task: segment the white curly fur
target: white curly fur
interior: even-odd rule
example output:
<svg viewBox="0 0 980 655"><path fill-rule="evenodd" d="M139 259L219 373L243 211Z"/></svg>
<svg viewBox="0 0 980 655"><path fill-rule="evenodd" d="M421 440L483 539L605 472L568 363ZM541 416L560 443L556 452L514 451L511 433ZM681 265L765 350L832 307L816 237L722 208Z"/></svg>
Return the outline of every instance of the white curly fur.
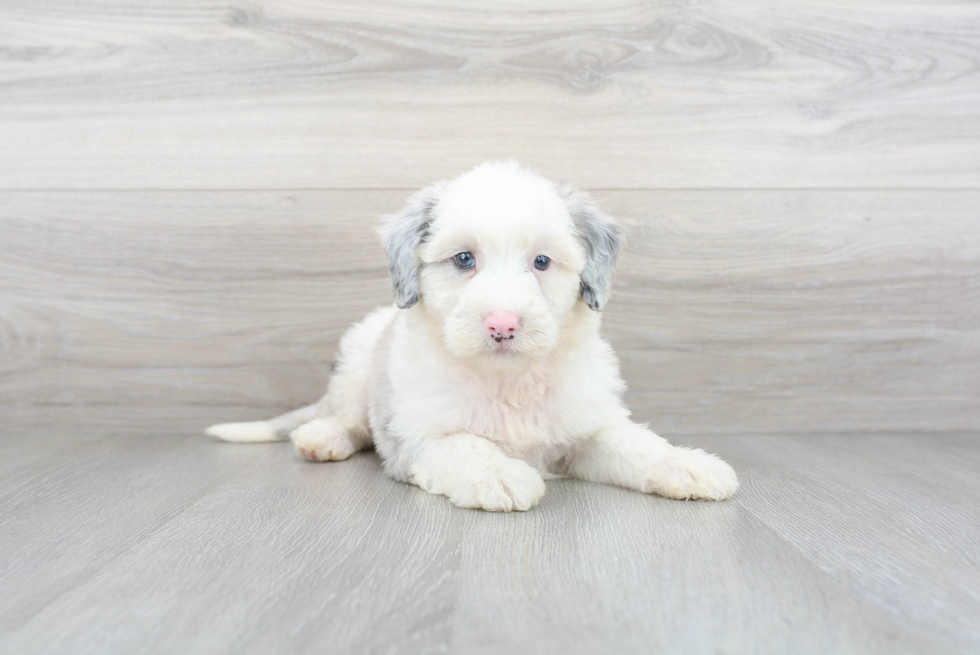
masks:
<svg viewBox="0 0 980 655"><path fill-rule="evenodd" d="M416 194L402 214L387 218L382 231L402 308L380 308L352 327L341 341L337 364L326 395L317 405L269 421L212 426L207 433L232 441L272 440L285 428L295 427L290 437L301 454L311 461L342 460L373 444L390 476L444 496L460 507L497 511L528 510L545 494L544 478L570 476L679 499L723 500L739 487L734 470L719 458L699 450L676 447L632 420L621 398L624 388L614 351L600 336L600 307L608 294L619 237L618 227L581 192L558 187L513 162L491 163ZM500 343L489 337L483 319L495 311L517 314L521 325L514 338ZM452 260L459 252L472 252L476 265L462 270ZM539 254L551 259L545 271L533 266Z"/></svg>

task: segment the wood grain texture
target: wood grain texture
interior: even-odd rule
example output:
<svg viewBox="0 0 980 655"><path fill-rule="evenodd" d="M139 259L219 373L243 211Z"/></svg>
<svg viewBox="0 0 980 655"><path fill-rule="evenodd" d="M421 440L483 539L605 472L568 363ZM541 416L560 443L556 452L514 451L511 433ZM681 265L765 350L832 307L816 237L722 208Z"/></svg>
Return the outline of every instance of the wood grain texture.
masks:
<svg viewBox="0 0 980 655"><path fill-rule="evenodd" d="M980 465L980 444L975 435L917 433L913 435L838 435L813 442L766 437L739 439L736 457L752 486L741 499L760 520L851 591L883 607L890 615L911 624L927 622L966 650L980 642L980 506L968 472ZM904 592L911 582L932 600L925 606L920 596ZM734 455L734 450L721 443L718 450Z"/></svg>
<svg viewBox="0 0 980 655"><path fill-rule="evenodd" d="M264 2L6 0L0 12L0 474L0 653L515 653L980 653L980 482L980 25L977 3L792 0L451 2ZM629 239L603 330L620 355L635 416L676 441L718 452L735 466L744 485L731 503L679 503L576 481L551 481L541 507L522 516L473 513L384 477L372 453L330 466L305 463L285 445L233 446L194 434L212 422L265 417L319 397L337 340L352 321L391 298L385 263L373 229L379 214L397 211L411 190L489 158L517 157L547 176L595 189L604 209L622 219Z"/></svg>
<svg viewBox="0 0 980 655"><path fill-rule="evenodd" d="M647 195L641 192L602 193L603 207L625 221L629 243L620 262L618 282L604 327L620 354L626 379L633 385L629 401L641 416L667 432L711 432L899 430L922 431L980 428L980 200L973 193L889 192L829 192L771 193L712 191Z"/></svg>
<svg viewBox="0 0 980 655"><path fill-rule="evenodd" d="M947 640L911 625L896 639L895 619L832 579L736 504L676 503L588 483L565 481L552 485L540 510L521 518L473 516L464 543L458 583L460 598L453 618L467 628L455 630L451 652L499 654L521 650L523 644L533 643L535 653L769 653L877 653L888 642L899 652L928 652Z"/></svg>
<svg viewBox="0 0 980 655"><path fill-rule="evenodd" d="M629 239L603 329L620 355L636 415L664 434L979 429L980 420L980 192L736 191L608 191L597 194L605 209L621 218ZM0 194L0 404L10 427L67 426L74 431L195 432L216 421L263 417L316 399L324 388L333 351L342 331L374 306L391 302L386 266L373 229L377 215L398 210L408 191L301 192L9 192Z"/></svg>
<svg viewBox="0 0 980 655"><path fill-rule="evenodd" d="M384 477L374 457L327 470L301 466L281 444L231 451L207 439L150 438L115 441L122 452L109 454L94 465L62 457L52 469L81 473L61 476L51 481L6 484L2 498L42 498L30 507L3 507L17 530L5 533L0 551L12 555L0 576L10 593L1 608L1 651L102 653L107 652L322 652L326 643L345 652L437 652L433 644L445 643L451 611L456 548L444 503ZM115 599L112 612L91 602L94 597ZM45 529L46 520L66 526L56 534ZM77 546L86 539L100 546L92 553ZM389 593L392 583L420 593ZM154 483L167 479L167 493L161 494ZM60 629L44 628L54 619ZM134 494L131 484L146 485ZM136 519L152 527L132 525Z"/></svg>
<svg viewBox="0 0 980 655"><path fill-rule="evenodd" d="M748 1L676 2L494 2L386 3L285 1L229 4L119 0L80 2L5 1L0 24L0 188L413 188L459 172L489 157L518 157L547 174L594 188L881 188L904 187L978 188L980 180L980 11L973 2Z"/></svg>
<svg viewBox="0 0 980 655"><path fill-rule="evenodd" d="M980 457L977 434L732 437L692 437L684 442L721 453L737 467L744 485L732 502L686 504L581 481L551 481L541 507L524 514L495 515L455 508L443 499L385 478L373 453L363 453L346 462L318 465L300 460L286 444L230 445L199 437L117 437L109 435L71 450L51 451L47 432L34 432L30 441L9 430L0 436L0 449L16 441L15 477L0 479L0 653L319 653L645 653L973 653L980 647L980 588L975 469Z"/></svg>

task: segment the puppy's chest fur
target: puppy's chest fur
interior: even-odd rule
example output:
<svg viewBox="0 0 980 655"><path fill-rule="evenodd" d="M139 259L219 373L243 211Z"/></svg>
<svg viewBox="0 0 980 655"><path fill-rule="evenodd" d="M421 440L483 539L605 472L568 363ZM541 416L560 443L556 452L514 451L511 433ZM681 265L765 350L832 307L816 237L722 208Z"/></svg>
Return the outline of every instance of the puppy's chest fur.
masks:
<svg viewBox="0 0 980 655"><path fill-rule="evenodd" d="M621 412L619 398L615 395L621 385L610 349L598 337L586 340L580 347L557 352L522 370L506 366L491 370L455 360L441 349L437 342L408 329L404 320L396 320L390 330L391 339L382 339L390 348L390 356L380 357L387 363L386 384L375 384L374 403L386 407L376 413L375 424L386 426L378 437L429 439L464 433L482 437L498 445L507 455L529 462L543 470L552 462L561 458L576 440L589 437L604 427Z"/></svg>
<svg viewBox="0 0 980 655"><path fill-rule="evenodd" d="M439 375L437 385L426 390L429 403L438 397L440 408L430 416L433 423L429 429L437 435L468 433L485 438L497 444L507 455L543 466L560 457L574 439L589 434L597 428L595 419L590 414L594 400L584 397L562 366L544 367L518 375L500 374L468 375Z"/></svg>
<svg viewBox="0 0 980 655"><path fill-rule="evenodd" d="M531 451L539 451L542 447L557 446L567 440L568 429L562 423L560 413L555 411L563 394L561 385L539 374L532 373L521 376L493 378L470 383L460 387L468 416L463 430L486 438L496 443L511 456L525 456Z"/></svg>

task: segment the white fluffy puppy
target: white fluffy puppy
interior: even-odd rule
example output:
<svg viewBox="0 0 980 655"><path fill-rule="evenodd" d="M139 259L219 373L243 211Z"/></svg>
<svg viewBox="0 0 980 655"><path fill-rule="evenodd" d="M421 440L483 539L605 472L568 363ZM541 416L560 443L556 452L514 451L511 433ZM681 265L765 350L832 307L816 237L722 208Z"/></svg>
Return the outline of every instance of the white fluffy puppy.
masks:
<svg viewBox="0 0 980 655"><path fill-rule="evenodd" d="M678 499L722 500L731 496L739 486L734 471L725 462L703 451L677 447L632 420L621 397L625 388L613 350L600 335L600 312L608 298L621 236L616 222L599 212L588 194L551 183L515 163L488 162L449 182L438 183L415 194L400 214L386 217L380 231L389 261L398 306L378 309L344 335L327 393L319 403L269 421L215 425L207 433L229 441L269 441L294 428L290 437L302 455L312 461L342 460L373 444L389 476L444 496L460 507L498 511L529 510L545 493L544 477L570 476Z"/></svg>

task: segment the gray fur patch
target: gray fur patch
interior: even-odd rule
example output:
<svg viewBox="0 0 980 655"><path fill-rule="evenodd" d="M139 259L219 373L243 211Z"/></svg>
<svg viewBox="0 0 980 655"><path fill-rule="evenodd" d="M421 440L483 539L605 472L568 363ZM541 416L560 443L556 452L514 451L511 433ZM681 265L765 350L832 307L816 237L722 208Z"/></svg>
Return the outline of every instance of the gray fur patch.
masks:
<svg viewBox="0 0 980 655"><path fill-rule="evenodd" d="M586 248L587 261L581 276L581 295L591 309L595 311L601 311L610 297L618 252L623 240L621 228L613 218L599 211L592 197L587 193L569 186L561 186L558 190L574 222L576 229Z"/></svg>
<svg viewBox="0 0 980 655"><path fill-rule="evenodd" d="M421 264L418 254L418 250L428 237L431 224L434 219L434 211L445 188L445 183L437 183L418 192L410 198L400 214L384 216L380 231L382 242L388 257L393 289L398 307L404 309L412 306L419 301L419 275Z"/></svg>

